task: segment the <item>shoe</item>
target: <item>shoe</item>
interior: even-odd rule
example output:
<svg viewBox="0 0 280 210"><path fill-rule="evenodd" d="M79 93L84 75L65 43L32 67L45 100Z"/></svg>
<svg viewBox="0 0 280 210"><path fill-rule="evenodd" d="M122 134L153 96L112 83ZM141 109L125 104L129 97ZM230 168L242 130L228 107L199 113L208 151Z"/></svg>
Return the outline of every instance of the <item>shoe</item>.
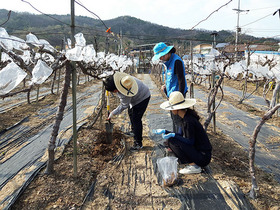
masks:
<svg viewBox="0 0 280 210"><path fill-rule="evenodd" d="M129 136L134 137L134 133L131 131L127 131L129 132L125 132L124 134Z"/></svg>
<svg viewBox="0 0 280 210"><path fill-rule="evenodd" d="M166 148L167 152L173 152L171 148L167 147L169 148Z"/></svg>
<svg viewBox="0 0 280 210"><path fill-rule="evenodd" d="M166 148L169 148L168 144L168 140L167 140L163 142L163 146Z"/></svg>
<svg viewBox="0 0 280 210"><path fill-rule="evenodd" d="M200 166L194 165L189 165L184 168L180 170L179 171L180 174L194 174L201 173L202 170Z"/></svg>
<svg viewBox="0 0 280 210"><path fill-rule="evenodd" d="M176 157L176 156L173 151L169 148L166 149L166 154L167 156L171 156Z"/></svg>
<svg viewBox="0 0 280 210"><path fill-rule="evenodd" d="M133 151L134 149L134 151L139 150L143 148L143 146L136 142L134 142L134 145L129 149Z"/></svg>

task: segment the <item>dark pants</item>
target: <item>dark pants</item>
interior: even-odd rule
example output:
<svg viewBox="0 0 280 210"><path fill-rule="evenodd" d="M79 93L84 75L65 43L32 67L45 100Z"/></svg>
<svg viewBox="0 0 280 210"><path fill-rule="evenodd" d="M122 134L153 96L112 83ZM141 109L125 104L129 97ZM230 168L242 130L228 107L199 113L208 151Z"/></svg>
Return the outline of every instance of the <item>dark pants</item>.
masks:
<svg viewBox="0 0 280 210"><path fill-rule="evenodd" d="M138 104L132 107L133 108L128 108L128 112L130 119L134 136L135 141L141 146L142 146L142 137L143 129L142 118L145 112L149 102L150 98L149 96L148 98L147 98Z"/></svg>
<svg viewBox="0 0 280 210"><path fill-rule="evenodd" d="M203 167L207 166L210 162L211 158L211 151L199 151L192 145L187 144L173 137L168 139L168 145L171 149L175 155L180 161L181 164L189 163L193 163L193 162L197 165Z"/></svg>

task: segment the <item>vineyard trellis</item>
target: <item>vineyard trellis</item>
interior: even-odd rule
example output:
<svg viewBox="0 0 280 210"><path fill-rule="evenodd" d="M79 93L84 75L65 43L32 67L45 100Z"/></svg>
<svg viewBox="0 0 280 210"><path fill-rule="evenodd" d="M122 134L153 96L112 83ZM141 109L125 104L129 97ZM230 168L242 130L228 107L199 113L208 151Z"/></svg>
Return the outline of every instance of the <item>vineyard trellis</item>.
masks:
<svg viewBox="0 0 280 210"><path fill-rule="evenodd" d="M61 103L57 115L58 123L63 115L63 107L66 103L65 98L68 95L66 90L69 85L69 72L72 68L68 61L75 61L79 68L79 72L92 78L100 80L115 71L126 71L130 66L134 66L135 61L124 55L118 55L102 52L96 52L93 45L86 45L86 41L81 33L75 34L75 47L68 46L67 50L58 51L45 40L41 40L32 34L27 34L27 41L9 35L4 28L0 28L0 45L1 49L0 94L1 98L11 97L23 92L27 92L27 100L30 104L30 92L34 87L38 87L45 82L53 75L51 89L51 93L54 94L53 90L57 72L61 74L61 70L65 72L64 81L64 86L61 97ZM256 54L259 53L251 50L249 45L246 56L247 60L242 60L235 62L234 58L214 50L211 53L204 57L193 56L193 61L185 60L186 69L189 70L190 79L191 83L200 84L203 82L208 83L210 90L208 97L208 116L205 122L204 126L206 130L221 102L223 98L223 81L225 77L234 80L243 81L243 96L240 100L240 104L249 97L251 93L247 95L247 86L248 82L255 83L256 89L261 87L260 83L263 82L263 91L264 99L268 104L267 112L262 119L252 135L250 143L250 169L252 180L252 198L256 195L257 184L256 183L254 169L254 149L258 132L263 124L278 110L279 106L278 102L280 83L280 53L276 52L262 56ZM153 63L153 68L152 72L157 75L161 83L163 82L162 65L158 63ZM50 142L50 147L51 155L53 152L56 132L58 124L54 126ZM276 84L273 90L273 96L270 101L266 99L267 91L272 88L272 83ZM220 91L222 96L219 103L215 104L215 108L211 109L219 91ZM212 79L215 83L211 85L211 74L215 70L215 78ZM23 88L16 88L22 81L24 84ZM19 70L13 75L11 69ZM60 76L58 76L58 88L59 84ZM46 70L51 68L51 72ZM47 171L51 173L51 168ZM37 69L37 75L35 69Z"/></svg>
<svg viewBox="0 0 280 210"><path fill-rule="evenodd" d="M13 37L9 36L4 28L0 28L0 45L2 50L1 63L2 70L0 72L0 97L2 98L11 97L23 92L27 92L27 102L30 103L30 91L36 86L38 87L37 92L37 96L39 93L39 86L44 83L53 75L53 80L51 84L51 93L54 94L53 89L56 77L56 71L60 76L61 70L65 67L64 84L60 99L60 103L57 112L55 121L53 126L53 130L50 137L48 150L49 156L46 171L47 174L52 174L54 171L54 156L56 145L56 139L61 122L63 118L65 108L67 101L68 90L70 86L71 76L71 72L73 72L73 65L71 62L75 61L80 70L83 74L99 80L116 71L124 71L135 62L126 56L122 55L120 56L113 54L102 52L97 53L92 45L86 45L86 41L82 33L75 34L75 45L71 46L68 46L68 50L58 51L45 40L40 40L33 34L28 34L26 41ZM25 79L29 85L27 88L22 89L12 92L23 80L26 83ZM59 88L60 77L58 75L58 86Z"/></svg>

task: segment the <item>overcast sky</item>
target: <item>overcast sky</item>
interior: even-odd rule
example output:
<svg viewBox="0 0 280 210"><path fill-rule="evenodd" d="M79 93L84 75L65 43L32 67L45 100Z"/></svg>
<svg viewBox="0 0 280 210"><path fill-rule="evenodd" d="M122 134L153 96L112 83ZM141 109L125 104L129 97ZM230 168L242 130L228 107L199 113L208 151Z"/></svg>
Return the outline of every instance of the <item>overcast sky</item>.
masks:
<svg viewBox="0 0 280 210"><path fill-rule="evenodd" d="M238 9L238 0L160 0L75 0L83 5L89 10L95 13L103 20L113 19L120 16L129 15L147 21L172 28L191 29L194 27L195 29L220 30L229 30L234 31L236 30L238 15L234 9ZM279 11L275 16L271 15L280 8L280 0L240 0L240 9L245 11L239 13L239 25L244 33L258 37L269 37L280 38L280 24ZM15 11L28 12L38 14L27 2L29 2L40 11L47 14L70 14L70 4L71 0L0 0L0 8ZM77 4L75 4L75 14L97 18ZM208 19L200 23L199 22L207 18L212 13L213 13Z"/></svg>

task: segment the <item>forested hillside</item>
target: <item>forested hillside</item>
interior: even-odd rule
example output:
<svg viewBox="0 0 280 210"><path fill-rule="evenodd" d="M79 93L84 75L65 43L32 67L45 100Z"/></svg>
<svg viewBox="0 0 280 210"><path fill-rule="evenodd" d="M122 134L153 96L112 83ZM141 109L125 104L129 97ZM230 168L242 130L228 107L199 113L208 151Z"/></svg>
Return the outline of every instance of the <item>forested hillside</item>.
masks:
<svg viewBox="0 0 280 210"><path fill-rule="evenodd" d="M124 16L102 21L98 19L82 16L76 16L75 18L76 30L75 28L76 33L83 33L88 43L86 44L94 44L96 48L103 49L105 48L105 40L108 36L108 41L111 49L114 49L117 42L118 37L116 36L109 35L105 32L108 27L111 27L111 31L115 34L122 35L123 47L129 49L136 45L154 43L161 41L169 42L171 43L178 42L187 46L191 40L196 44L201 43L210 43L214 40L210 34L217 31L197 30L184 30L171 28L159 25L129 16ZM5 28L10 35L14 35L23 39L30 32L36 35L38 38L47 40L54 46L60 47L63 40L70 38L71 31L70 30L70 15L38 15L27 13L17 13L12 11L9 20L7 15L9 11L1 9L0 12L0 25ZM232 31L226 31L218 31L217 42L230 42L234 43L235 37L235 33ZM272 42L277 43L277 41L272 39L268 40L245 35L240 35L240 41L245 43L249 41L255 43Z"/></svg>

